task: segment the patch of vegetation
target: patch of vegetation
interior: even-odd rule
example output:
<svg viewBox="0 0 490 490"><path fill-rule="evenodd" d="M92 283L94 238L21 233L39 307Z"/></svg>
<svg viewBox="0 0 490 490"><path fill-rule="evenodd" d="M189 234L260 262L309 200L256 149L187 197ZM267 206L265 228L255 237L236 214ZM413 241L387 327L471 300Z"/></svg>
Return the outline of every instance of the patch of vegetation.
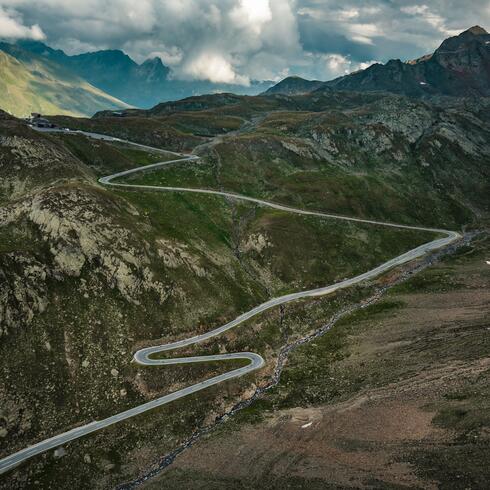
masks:
<svg viewBox="0 0 490 490"><path fill-rule="evenodd" d="M453 441L449 444L435 447L428 446L413 450L410 454L411 463L417 467L417 473L427 479L434 480L438 482L440 488L451 489L476 488L484 488L488 479L488 466L486 462L490 456L489 434L490 424L490 386L488 382L489 370L487 369L476 378L468 379L462 379L458 391L448 391L439 402L428 405L427 409L437 412L432 422L435 426L450 430L453 435Z"/></svg>
<svg viewBox="0 0 490 490"><path fill-rule="evenodd" d="M144 166L155 163L175 159L171 154L151 152L139 149L124 144L110 143L99 140L93 140L84 136L75 134L68 135L55 135L75 156L92 169L98 177L108 175L139 166Z"/></svg>
<svg viewBox="0 0 490 490"><path fill-rule="evenodd" d="M416 275L408 281L402 283L391 289L390 294L434 293L460 289L464 287L464 284L460 282L456 282L454 275L454 268L447 267L429 270L422 274Z"/></svg>

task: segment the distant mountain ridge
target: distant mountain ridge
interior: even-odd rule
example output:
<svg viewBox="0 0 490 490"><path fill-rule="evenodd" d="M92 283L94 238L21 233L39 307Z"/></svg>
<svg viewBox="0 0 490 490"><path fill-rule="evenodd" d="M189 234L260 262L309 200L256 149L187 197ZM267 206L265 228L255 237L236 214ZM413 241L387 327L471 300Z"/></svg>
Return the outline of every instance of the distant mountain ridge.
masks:
<svg viewBox="0 0 490 490"><path fill-rule="evenodd" d="M128 105L97 88L57 63L25 50L18 46L0 42L0 107L13 115L21 117L26 116L33 112L38 112L46 114L61 114L79 116L89 116L103 109L126 109Z"/></svg>
<svg viewBox="0 0 490 490"><path fill-rule="evenodd" d="M150 108L161 102L176 100L195 95L218 92L231 92L242 94L254 95L271 86L273 82L252 82L250 86L244 86L228 84L218 84L207 81L195 81L177 80L173 77L171 69L163 64L162 60L157 57L150 58L139 64L121 50L104 50L80 54L71 56L58 49L54 49L41 42L28 40L16 43L23 49L52 60L77 74L93 85L103 90L133 106L141 108Z"/></svg>
<svg viewBox="0 0 490 490"><path fill-rule="evenodd" d="M49 59L65 67L95 86L132 105L138 106L153 103L152 93L167 81L170 69L164 65L159 58L148 60L139 65L126 54L119 50L108 50L85 53L71 56L66 54L61 50L55 50L41 42L35 41L21 41L17 44L24 49Z"/></svg>
<svg viewBox="0 0 490 490"><path fill-rule="evenodd" d="M307 80L298 76L291 76L284 79L280 82L267 90L264 94L274 94L297 95L301 95L312 91L318 88L324 84L324 82L316 80Z"/></svg>
<svg viewBox="0 0 490 490"><path fill-rule="evenodd" d="M319 84L305 80L296 83L300 90L309 83L313 83L311 91L316 90L367 91L372 92L382 91L417 97L440 95L451 96L490 96L490 34L484 29L479 26L474 26L457 36L446 39L434 53L405 63L398 59L389 61L385 64L374 64L366 69ZM289 84L287 92L281 92L281 87L285 80L274 86L267 93L303 93L298 91L292 92Z"/></svg>

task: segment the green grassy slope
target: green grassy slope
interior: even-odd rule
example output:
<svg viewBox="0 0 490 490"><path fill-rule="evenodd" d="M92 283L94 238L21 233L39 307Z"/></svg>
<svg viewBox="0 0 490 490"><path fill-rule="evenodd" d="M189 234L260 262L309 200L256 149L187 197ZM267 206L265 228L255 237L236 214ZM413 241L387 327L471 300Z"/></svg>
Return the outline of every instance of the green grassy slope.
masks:
<svg viewBox="0 0 490 490"><path fill-rule="evenodd" d="M126 118L115 118L103 113L92 119L58 118L60 125L112 134L148 144L180 150L193 150L204 158L199 166L177 166L162 174L136 177L140 181L172 185L188 184L216 189L220 188L300 206L344 214L416 224L455 227L485 219L489 217L490 147L490 98L442 100L429 103L392 95L342 93L337 95L246 97L223 95L194 97L173 103L162 104L149 111L129 111Z"/></svg>
<svg viewBox="0 0 490 490"><path fill-rule="evenodd" d="M53 114L65 114L75 116L90 116L96 112L105 109L115 109L128 107L126 104L94 87L78 77L71 74L54 63L33 57L25 60L19 60L3 51L0 51L0 108L14 115L21 117L29 116L31 112L37 112L48 115Z"/></svg>

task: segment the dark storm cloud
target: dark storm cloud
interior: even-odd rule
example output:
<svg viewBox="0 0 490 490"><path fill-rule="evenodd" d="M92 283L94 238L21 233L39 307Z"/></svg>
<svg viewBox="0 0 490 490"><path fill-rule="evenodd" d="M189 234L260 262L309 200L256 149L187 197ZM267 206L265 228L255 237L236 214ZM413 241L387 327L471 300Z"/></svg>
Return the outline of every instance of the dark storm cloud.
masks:
<svg viewBox="0 0 490 490"><path fill-rule="evenodd" d="M71 52L110 48L123 49L138 60L157 55L172 67L176 76L184 78L203 78L221 82L244 83L251 79L277 78L293 73L313 78L327 79L365 66L374 61L386 61L391 58L411 59L432 51L443 39L475 24L490 25L490 2L486 0L414 0L372 0L364 1L348 0L341 2L330 0L137 0L0 0L0 37L11 39L25 37L40 39L45 37L47 43Z"/></svg>

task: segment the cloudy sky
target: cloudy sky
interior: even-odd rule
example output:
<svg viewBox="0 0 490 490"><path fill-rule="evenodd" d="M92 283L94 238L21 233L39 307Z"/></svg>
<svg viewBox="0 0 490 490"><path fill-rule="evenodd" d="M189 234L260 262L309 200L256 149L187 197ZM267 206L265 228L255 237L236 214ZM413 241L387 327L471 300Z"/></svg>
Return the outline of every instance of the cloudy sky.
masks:
<svg viewBox="0 0 490 490"><path fill-rule="evenodd" d="M375 61L384 62L391 58L411 59L432 51L445 38L476 24L490 30L490 0L484 0L265 0L0 0L0 38L11 40L22 38L38 39L69 53L111 48L122 49L140 62L151 56L160 56L166 65L171 66L176 77L188 79L206 79L217 82L246 83L254 79L279 79L290 74L325 80L366 66Z"/></svg>

